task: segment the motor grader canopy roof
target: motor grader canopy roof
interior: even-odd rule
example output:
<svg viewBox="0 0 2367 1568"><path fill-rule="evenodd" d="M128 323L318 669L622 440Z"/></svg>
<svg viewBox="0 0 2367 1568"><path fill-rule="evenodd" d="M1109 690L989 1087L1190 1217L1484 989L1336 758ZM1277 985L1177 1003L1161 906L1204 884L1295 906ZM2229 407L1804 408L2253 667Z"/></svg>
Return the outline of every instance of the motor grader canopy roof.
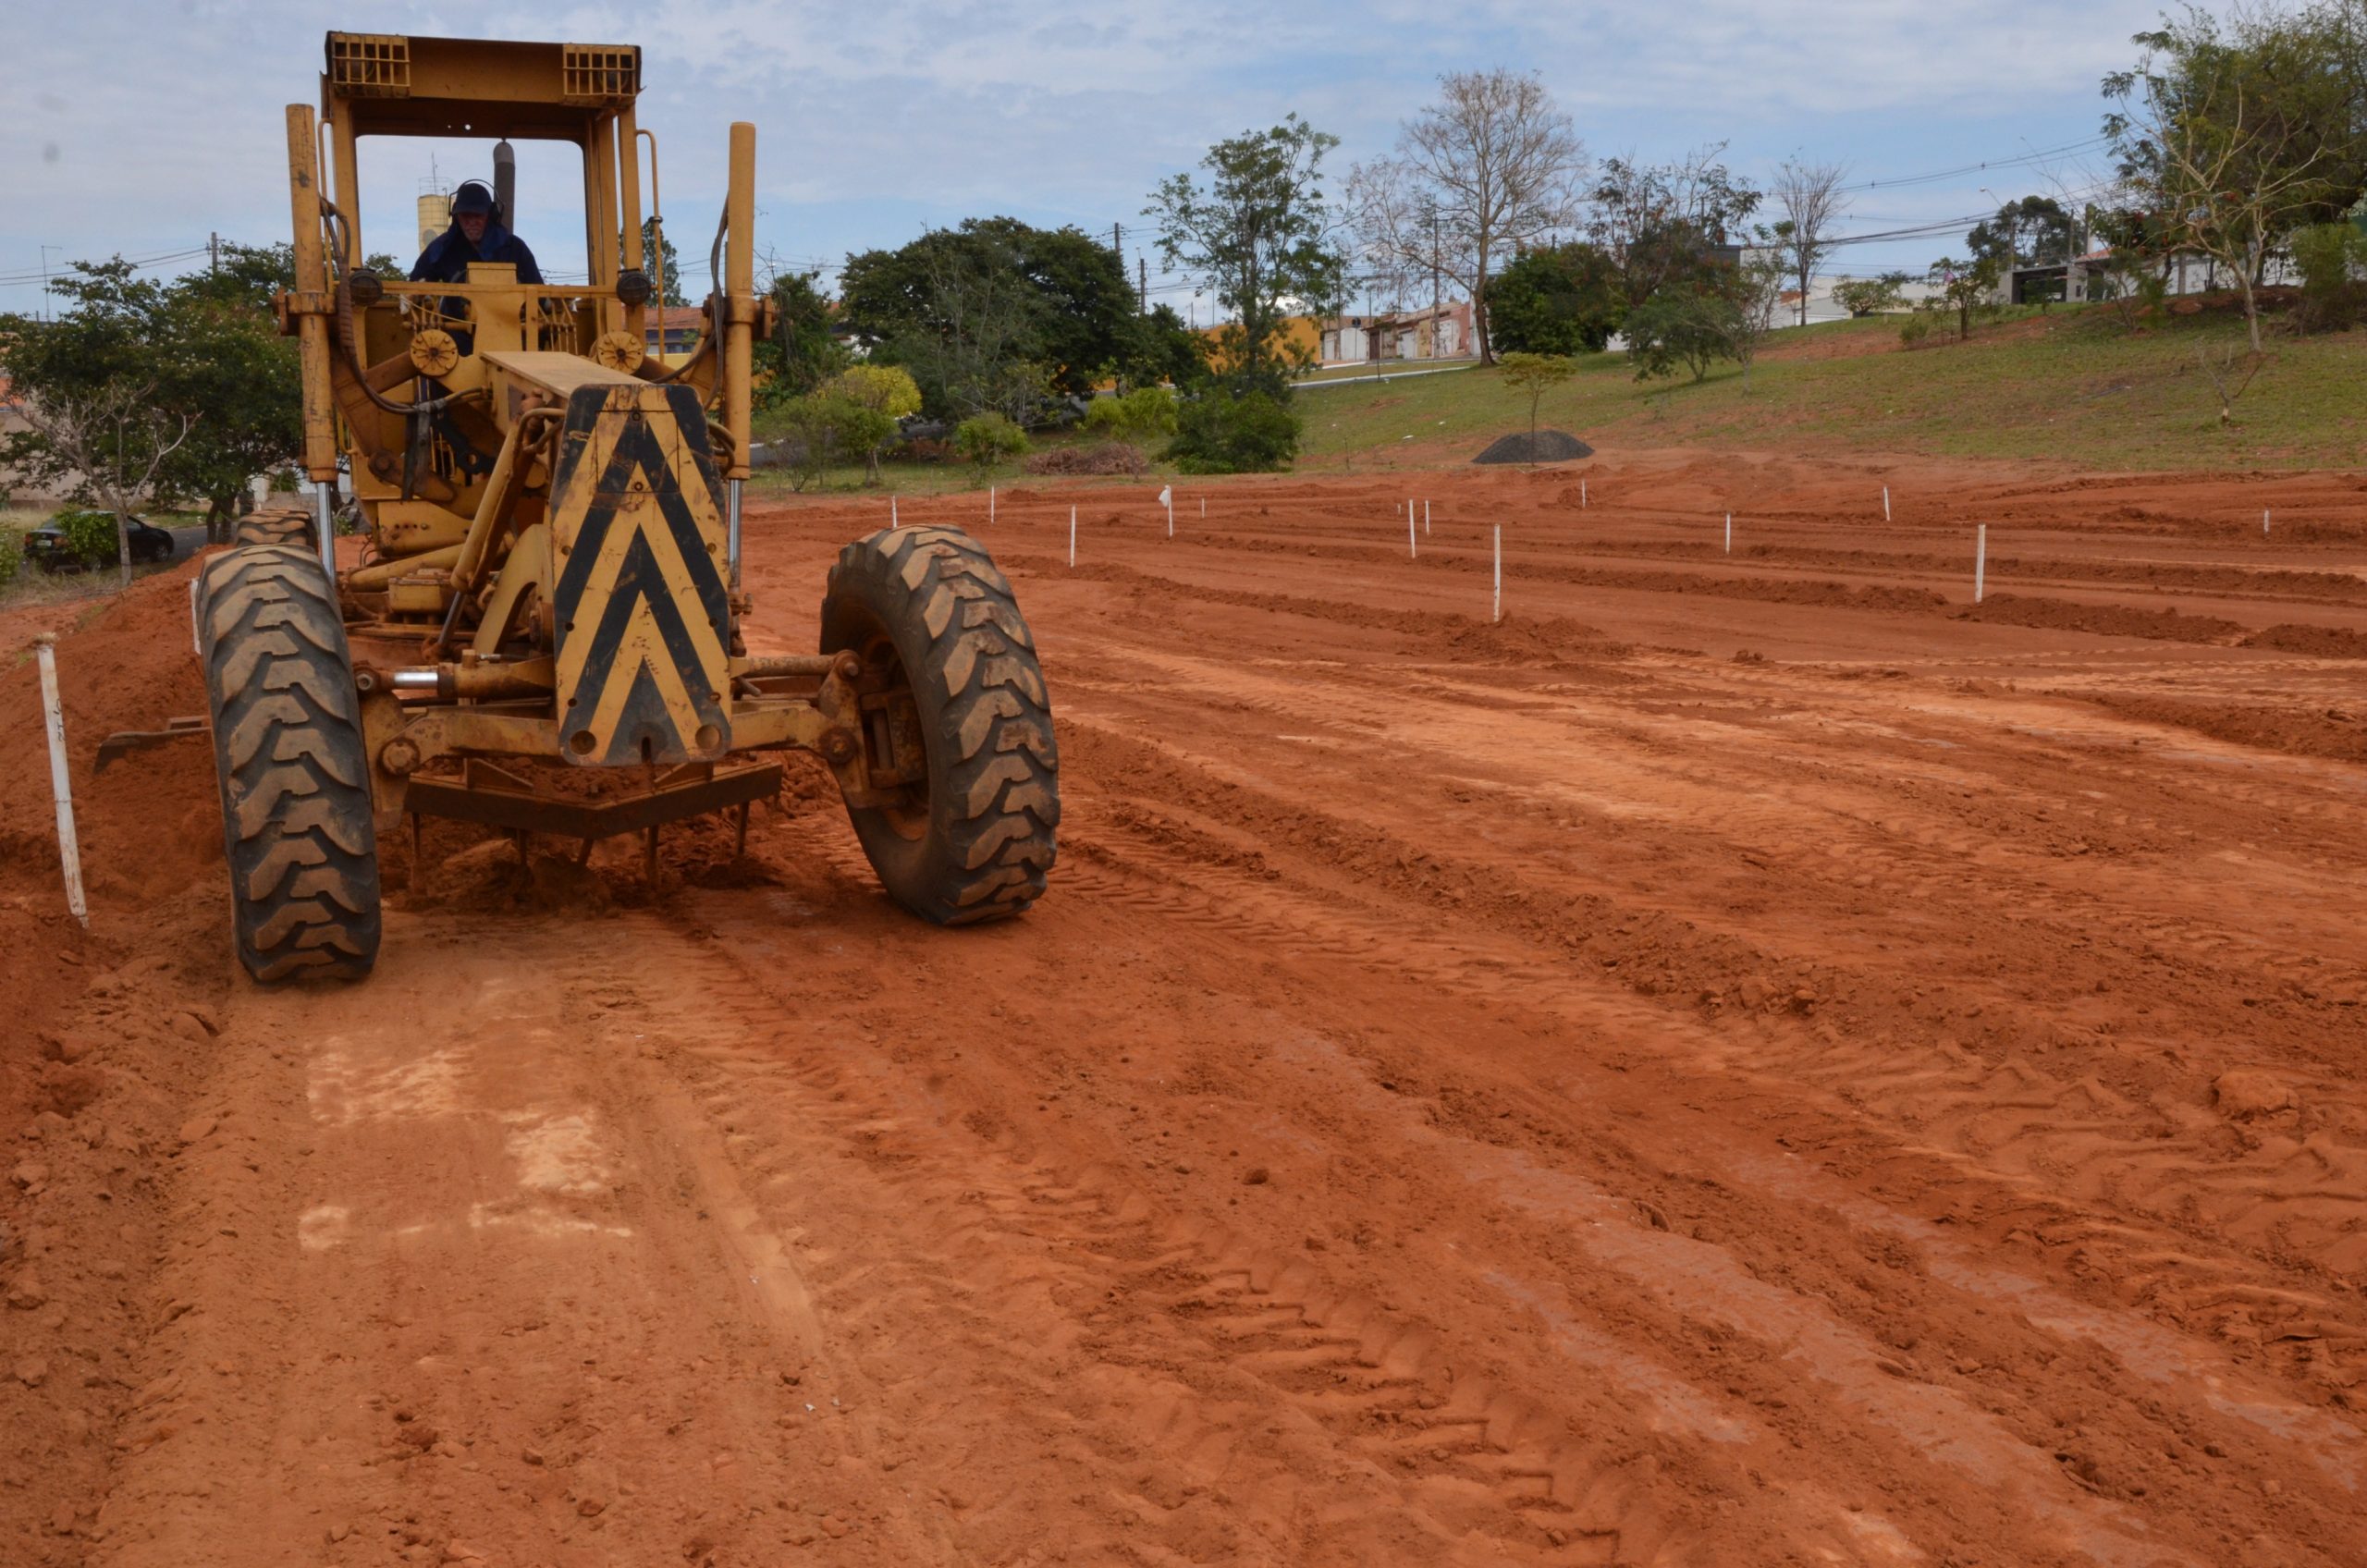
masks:
<svg viewBox="0 0 2367 1568"><path fill-rule="evenodd" d="M632 106L642 81L639 46L472 40L330 31L325 38L325 108L353 136L468 136L562 141L583 144L598 116Z"/></svg>

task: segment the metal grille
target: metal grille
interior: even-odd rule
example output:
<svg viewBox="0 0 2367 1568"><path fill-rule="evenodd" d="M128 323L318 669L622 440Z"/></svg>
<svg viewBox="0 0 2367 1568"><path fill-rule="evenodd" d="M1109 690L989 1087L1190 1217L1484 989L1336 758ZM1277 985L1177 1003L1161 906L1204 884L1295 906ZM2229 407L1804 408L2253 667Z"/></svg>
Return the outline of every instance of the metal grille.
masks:
<svg viewBox="0 0 2367 1568"><path fill-rule="evenodd" d="M537 301L538 314L535 335L535 345L538 349L572 354L580 352L578 342L578 325L575 317L562 301L545 299Z"/></svg>
<svg viewBox="0 0 2367 1568"><path fill-rule="evenodd" d="M411 91L411 73L407 37L402 36L331 33L328 39L328 65L332 90L350 97L406 97Z"/></svg>
<svg viewBox="0 0 2367 1568"><path fill-rule="evenodd" d="M639 90L640 50L634 46L615 47L568 44L562 45L562 102L573 105L607 106L629 104Z"/></svg>

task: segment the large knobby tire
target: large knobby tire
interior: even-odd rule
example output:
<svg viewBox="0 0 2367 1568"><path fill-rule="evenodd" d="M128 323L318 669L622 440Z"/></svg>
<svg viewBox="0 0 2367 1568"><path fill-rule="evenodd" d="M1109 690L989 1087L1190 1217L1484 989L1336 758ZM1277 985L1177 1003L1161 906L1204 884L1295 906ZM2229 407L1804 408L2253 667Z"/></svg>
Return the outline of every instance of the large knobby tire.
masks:
<svg viewBox="0 0 2367 1568"><path fill-rule="evenodd" d="M199 611L239 960L259 982L310 976L359 978L372 970L381 939L381 895L367 758L348 643L335 595L317 560L302 548L251 545L210 560L200 582Z"/></svg>
<svg viewBox="0 0 2367 1568"><path fill-rule="evenodd" d="M232 539L236 545L282 545L311 552L317 548L314 519L310 508L300 506L276 506L260 508L237 520Z"/></svg>
<svg viewBox="0 0 2367 1568"><path fill-rule="evenodd" d="M845 546L829 575L821 618L821 651L854 650L891 689L889 703L915 721L926 778L900 787L893 805L849 807L855 831L889 894L908 909L940 925L970 924L1016 914L1042 893L1055 857L1059 808L1056 745L1047 693L1031 635L1008 582L983 548L959 529L919 527L882 531Z"/></svg>

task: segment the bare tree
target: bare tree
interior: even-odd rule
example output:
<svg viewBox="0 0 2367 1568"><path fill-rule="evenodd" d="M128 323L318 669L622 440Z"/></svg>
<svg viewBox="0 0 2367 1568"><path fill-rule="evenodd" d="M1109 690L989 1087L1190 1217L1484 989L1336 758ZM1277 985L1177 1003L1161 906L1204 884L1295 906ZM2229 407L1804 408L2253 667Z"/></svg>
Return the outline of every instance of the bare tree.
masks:
<svg viewBox="0 0 2367 1568"><path fill-rule="evenodd" d="M128 586L131 578L129 520L152 489L160 468L189 435L195 420L190 415L169 415L150 401L154 387L115 383L86 393L46 392L25 397L18 411L80 474L84 488L108 508L115 518L121 584Z"/></svg>
<svg viewBox="0 0 2367 1568"><path fill-rule="evenodd" d="M1786 262L1798 288L1798 325L1807 325L1809 292L1817 265L1835 247L1834 226L1846 212L1849 202L1839 187L1847 171L1839 164L1810 164L1786 158L1768 191L1782 213L1778 229L1783 238Z"/></svg>
<svg viewBox="0 0 2367 1568"><path fill-rule="evenodd" d="M1484 288L1493 263L1506 253L1574 226L1576 215L1576 182L1586 157L1567 116L1556 109L1539 76L1500 68L1441 76L1439 99L1402 127L1394 157L1352 170L1350 190L1355 233L1367 259L1395 293L1422 272L1441 271L1469 291L1473 300L1476 346L1482 362L1493 362Z"/></svg>

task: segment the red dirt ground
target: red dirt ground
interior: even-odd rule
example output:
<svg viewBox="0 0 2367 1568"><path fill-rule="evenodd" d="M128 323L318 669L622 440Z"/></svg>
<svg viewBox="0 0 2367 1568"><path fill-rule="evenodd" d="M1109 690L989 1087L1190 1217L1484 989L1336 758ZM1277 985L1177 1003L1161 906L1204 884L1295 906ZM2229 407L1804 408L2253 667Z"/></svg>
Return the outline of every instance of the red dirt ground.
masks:
<svg viewBox="0 0 2367 1568"><path fill-rule="evenodd" d="M1185 486L1170 542L1144 486L1007 491L987 539L1035 621L1060 721L1066 814L1052 892L1022 922L945 934L886 905L828 791L805 773L735 864L720 827L675 834L658 888L621 845L582 874L442 829L364 986L264 992L233 974L207 759L193 746L88 772L101 733L198 704L180 579L154 578L68 633L61 649L95 918L87 937L62 916L29 660L0 673L0 1561L12 1565L1030 1563L2367 1564L2367 487L2356 474L2079 477L1961 464L1834 464L1641 451L1553 472L1425 475L1433 529L1407 559L1401 477ZM810 648L827 561L888 509L868 497L757 508L749 547L759 648ZM906 505L905 521L983 523L978 496ZM1504 527L1506 621L1489 624L1490 525ZM1973 524L1990 524L1989 604L1969 605Z"/></svg>

